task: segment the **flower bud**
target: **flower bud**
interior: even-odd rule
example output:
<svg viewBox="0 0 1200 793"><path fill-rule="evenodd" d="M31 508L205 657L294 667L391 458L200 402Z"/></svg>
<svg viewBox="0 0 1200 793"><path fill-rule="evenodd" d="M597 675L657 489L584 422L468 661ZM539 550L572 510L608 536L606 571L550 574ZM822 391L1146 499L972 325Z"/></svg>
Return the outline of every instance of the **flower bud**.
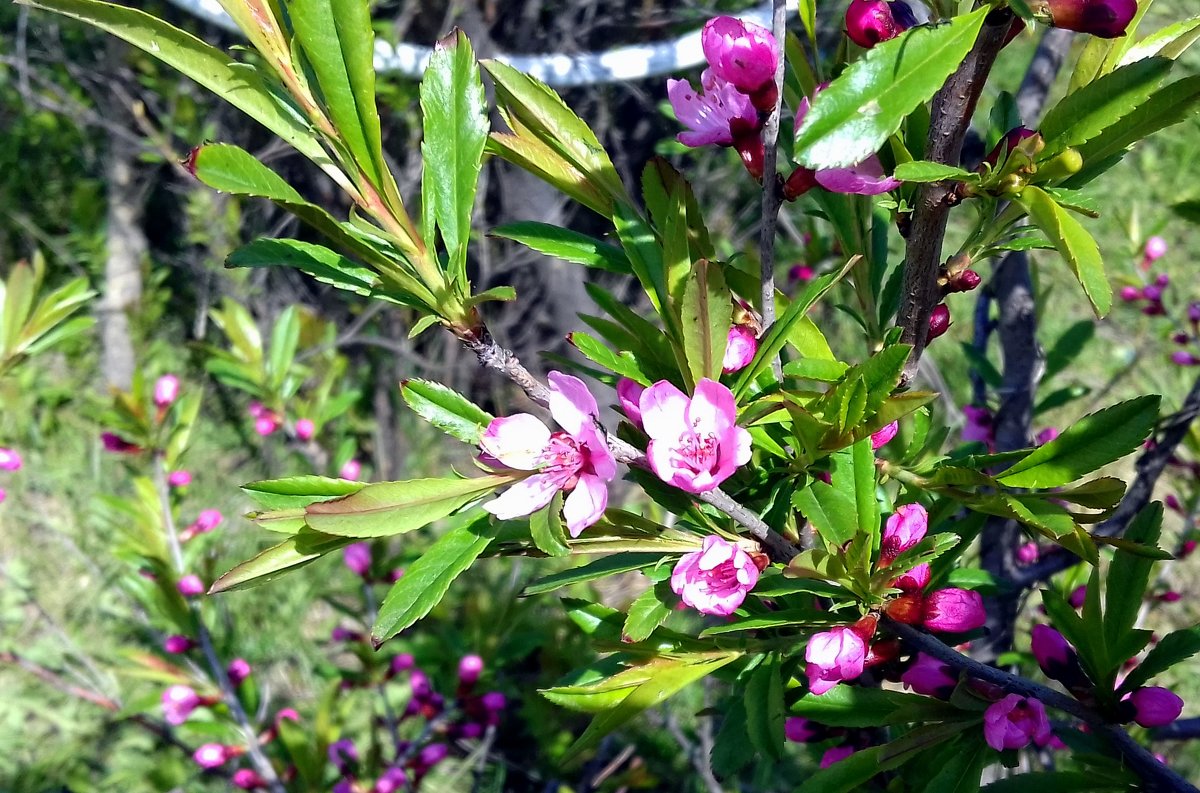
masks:
<svg viewBox="0 0 1200 793"><path fill-rule="evenodd" d="M472 654L463 657L460 661L458 669L458 676L461 684L468 687L474 685L478 680L484 668L484 661L480 656Z"/></svg>
<svg viewBox="0 0 1200 793"><path fill-rule="evenodd" d="M924 598L919 591L909 591L889 601L884 609L888 617L900 623L911 625L919 624L922 620L924 603Z"/></svg>
<svg viewBox="0 0 1200 793"><path fill-rule="evenodd" d="M901 676L900 680L907 687L916 693L941 699L948 699L958 683L958 676L949 665L923 653L918 653L914 662Z"/></svg>
<svg viewBox="0 0 1200 793"><path fill-rule="evenodd" d="M414 657L408 653L402 653L393 657L390 663L391 674L395 674L412 669L415 665Z"/></svg>
<svg viewBox="0 0 1200 793"><path fill-rule="evenodd" d="M294 429L296 437L301 441L306 442L310 440L314 435L315 431L315 424L311 419L305 418L299 418L295 423Z"/></svg>
<svg viewBox="0 0 1200 793"><path fill-rule="evenodd" d="M1194 553L1198 544L1197 540L1189 539L1181 543L1180 547L1176 554L1176 559L1182 559L1186 558Z"/></svg>
<svg viewBox="0 0 1200 793"><path fill-rule="evenodd" d="M900 505L887 520L882 535L880 550L880 565L886 566L902 553L914 547L925 537L928 527L928 513L920 503Z"/></svg>
<svg viewBox="0 0 1200 793"><path fill-rule="evenodd" d="M215 743L207 743L196 749L193 755L193 761L203 769L213 769L222 765L234 756L234 752L231 747Z"/></svg>
<svg viewBox="0 0 1200 793"><path fill-rule="evenodd" d="M780 47L771 31L764 27L728 16L719 16L709 20L704 26L701 38L703 52L714 77L732 85L741 93L752 96L759 111L773 109L775 97L769 89L774 87L774 79L780 56ZM773 95L758 99L755 94L765 93Z"/></svg>
<svg viewBox="0 0 1200 793"><path fill-rule="evenodd" d="M343 552L344 564L354 573L364 578L369 575L372 562L370 545L365 542L358 542L347 546Z"/></svg>
<svg viewBox="0 0 1200 793"><path fill-rule="evenodd" d="M617 383L616 390L619 403L626 417L635 427L642 428L642 419L639 401L642 393L646 389L642 385L628 378L622 378Z"/></svg>
<svg viewBox="0 0 1200 793"><path fill-rule="evenodd" d="M1139 688L1130 695L1128 701L1134 711L1133 720L1142 727L1150 728L1163 726L1172 722L1180 716L1184 702L1180 697L1166 688L1152 686Z"/></svg>
<svg viewBox="0 0 1200 793"><path fill-rule="evenodd" d="M227 675L234 686L238 686L251 675L252 669L248 662L241 658L235 658L229 664L227 668Z"/></svg>
<svg viewBox="0 0 1200 793"><path fill-rule="evenodd" d="M1163 295L1164 289L1161 285L1154 283L1143 287L1142 292L1142 296L1146 299L1152 301L1160 301Z"/></svg>
<svg viewBox="0 0 1200 793"><path fill-rule="evenodd" d="M1031 650L1042 671L1050 678L1059 681L1071 691L1090 689L1091 684L1080 664L1076 651L1057 630L1047 625L1037 624L1031 629Z"/></svg>
<svg viewBox="0 0 1200 793"><path fill-rule="evenodd" d="M929 563L922 563L912 568L891 582L891 586L898 588L906 592L920 592L928 585L931 577L931 569Z"/></svg>
<svg viewBox="0 0 1200 793"><path fill-rule="evenodd" d="M756 353L758 344L754 332L750 329L740 325L734 325L728 332L726 347L721 370L726 374L739 371L749 365Z"/></svg>
<svg viewBox="0 0 1200 793"><path fill-rule="evenodd" d="M449 754L449 747L443 743L434 743L426 746L420 751L417 757L415 765L415 770L419 775L423 775L439 763L443 761Z"/></svg>
<svg viewBox="0 0 1200 793"><path fill-rule="evenodd" d="M896 435L898 431L898 421L894 421L878 430L870 436L871 442L872 450L876 451L891 441Z"/></svg>
<svg viewBox="0 0 1200 793"><path fill-rule="evenodd" d="M806 669L810 691L816 695L824 694L842 681L856 678L863 673L867 648L865 640L852 627L838 626L828 631L817 633L810 638L805 651Z"/></svg>
<svg viewBox="0 0 1200 793"><path fill-rule="evenodd" d="M118 453L136 453L141 451L141 448L113 433L104 431L101 435L101 439L104 449L109 452Z"/></svg>
<svg viewBox="0 0 1200 793"><path fill-rule="evenodd" d="M856 751L853 746L843 745L844 746L833 747L827 750L823 755L819 763L819 768L824 769L853 755Z"/></svg>
<svg viewBox="0 0 1200 793"><path fill-rule="evenodd" d="M1200 323L1200 303L1193 302L1188 305L1187 312L1188 320L1194 324Z"/></svg>
<svg viewBox="0 0 1200 793"><path fill-rule="evenodd" d="M178 398L180 387L180 382L178 377L172 374L168 374L159 377L155 384L153 395L154 404L161 409L167 408Z"/></svg>
<svg viewBox="0 0 1200 793"><path fill-rule="evenodd" d="M256 433L262 437L266 437L274 433L279 427L279 420L273 412L264 409L262 413L255 418L254 427Z"/></svg>
<svg viewBox="0 0 1200 793"><path fill-rule="evenodd" d="M986 615L980 594L974 591L955 588L948 588L933 592L926 598L922 624L929 630L951 633L960 633L982 627L986 622Z"/></svg>
<svg viewBox="0 0 1200 793"><path fill-rule="evenodd" d="M172 471L169 475L167 479L168 484L172 487L181 488L189 486L192 481L192 476L188 470L180 470Z"/></svg>
<svg viewBox="0 0 1200 793"><path fill-rule="evenodd" d="M179 726L186 722L194 710L202 704L202 700L196 692L186 685L176 684L165 689L161 697L161 704L165 721L174 726Z"/></svg>
<svg viewBox="0 0 1200 793"><path fill-rule="evenodd" d="M347 737L328 744L327 753L328 761L343 775L348 774L359 761L359 755L353 741Z"/></svg>
<svg viewBox="0 0 1200 793"><path fill-rule="evenodd" d="M361 474L361 463L355 459L350 459L340 468L339 476L343 479L354 481L358 480Z"/></svg>
<svg viewBox="0 0 1200 793"><path fill-rule="evenodd" d="M483 735L485 729L483 725L477 722L465 722L458 729L458 735L463 738L468 739L476 739Z"/></svg>
<svg viewBox="0 0 1200 793"><path fill-rule="evenodd" d="M1027 542L1018 547L1016 553L1016 557L1019 564L1024 565L1029 565L1034 563L1040 558L1040 546L1035 542Z"/></svg>
<svg viewBox="0 0 1200 793"><path fill-rule="evenodd" d="M1121 288L1119 295L1121 300L1125 302L1133 302L1139 300L1141 297L1141 290L1137 287L1128 285Z"/></svg>
<svg viewBox="0 0 1200 793"><path fill-rule="evenodd" d="M993 168L998 167L1001 156L1011 152L1023 141L1039 134L1038 132L1023 126L1018 126L1008 131L983 160Z"/></svg>
<svg viewBox="0 0 1200 793"><path fill-rule="evenodd" d="M231 781L234 786L240 789L247 790L253 790L267 788L267 783L258 773L251 769L243 768L235 772L232 776Z"/></svg>
<svg viewBox="0 0 1200 793"><path fill-rule="evenodd" d="M1164 238L1156 235L1149 238L1146 242L1144 248L1144 260L1149 263L1152 263L1163 257L1168 252L1168 245Z"/></svg>
<svg viewBox="0 0 1200 793"><path fill-rule="evenodd" d="M179 579L177 584L177 588L180 593L186 597L192 597L204 594L206 590L206 587L198 575L192 574L188 574Z"/></svg>
<svg viewBox="0 0 1200 793"><path fill-rule="evenodd" d="M897 37L903 30L893 14L892 5L884 0L852 0L845 14L845 30L848 37L858 46L869 49L880 43Z"/></svg>
<svg viewBox="0 0 1200 793"><path fill-rule="evenodd" d="M1083 607L1087 596L1087 589L1086 585L1080 585L1071 592L1068 598L1068 602L1070 606L1075 609L1079 609Z"/></svg>
<svg viewBox="0 0 1200 793"><path fill-rule="evenodd" d="M926 344L930 343L934 340L946 333L951 325L951 316L949 308L944 302L934 307L929 320L929 327L926 340Z"/></svg>
<svg viewBox="0 0 1200 793"><path fill-rule="evenodd" d="M1185 350L1177 350L1171 354L1171 361L1177 365L1182 366L1190 366L1197 365L1200 361L1193 353Z"/></svg>
<svg viewBox="0 0 1200 793"><path fill-rule="evenodd" d="M1160 602L1169 603L1173 603L1178 602L1182 599L1182 595L1178 592L1173 590L1168 590L1154 598Z"/></svg>
<svg viewBox="0 0 1200 793"><path fill-rule="evenodd" d="M182 654L188 652L196 646L195 642L187 636L179 635L170 635L164 641L163 650L170 654Z"/></svg>
<svg viewBox="0 0 1200 793"><path fill-rule="evenodd" d="M822 726L803 717L788 717L785 721L785 736L786 740L797 743L808 743L819 739L824 733Z"/></svg>
<svg viewBox="0 0 1200 793"><path fill-rule="evenodd" d="M16 471L22 468L23 462L21 455L16 450L7 448L0 448L0 470L7 471Z"/></svg>
<svg viewBox="0 0 1200 793"><path fill-rule="evenodd" d="M806 283L814 279L816 274L814 269L810 266L805 264L797 264L789 269L788 276L790 280L802 283Z"/></svg>
<svg viewBox="0 0 1200 793"><path fill-rule="evenodd" d="M408 777L405 771L401 768L397 766L392 766L385 770L376 782L374 787L371 793L396 793L399 791L405 790L408 784Z"/></svg>
<svg viewBox="0 0 1200 793"><path fill-rule="evenodd" d="M1092 35L1101 38L1117 38L1124 35L1128 26L1137 12L1137 0L1044 0L1042 7L1043 13L1048 13L1054 26Z"/></svg>

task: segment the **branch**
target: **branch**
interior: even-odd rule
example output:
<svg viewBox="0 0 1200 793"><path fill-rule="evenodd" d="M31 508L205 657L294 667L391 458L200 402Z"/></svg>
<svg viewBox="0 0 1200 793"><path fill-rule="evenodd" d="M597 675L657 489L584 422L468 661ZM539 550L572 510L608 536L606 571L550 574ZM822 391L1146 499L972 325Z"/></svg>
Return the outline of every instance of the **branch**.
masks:
<svg viewBox="0 0 1200 793"><path fill-rule="evenodd" d="M1093 533L1100 536L1117 537L1121 535L1135 516L1150 502L1155 486L1179 445L1187 435L1193 422L1200 413L1200 376L1192 386L1180 410L1161 422L1158 436L1147 451L1143 453L1135 465L1136 477L1111 517L1099 524ZM1061 549L1043 557L1040 561L1023 569L1013 582L1021 587L1030 587L1078 563L1080 559L1071 552Z"/></svg>
<svg viewBox="0 0 1200 793"><path fill-rule="evenodd" d="M917 194L906 251L903 294L899 317L902 333L901 342L912 346L912 351L901 382L911 382L925 347L930 315L939 298L937 278L949 213L955 199L954 183L939 182L921 186ZM934 97L931 110L931 120L924 159L944 164L959 165L963 142L987 76L1001 48L1012 18L1011 12L1003 10L989 14L974 46L956 71Z"/></svg>
<svg viewBox="0 0 1200 793"><path fill-rule="evenodd" d="M499 345L485 329L464 334L459 337L465 346L475 354L482 366L502 374L520 387L532 401L544 407L548 405L549 389L524 367L513 352ZM798 549L770 527L756 513L742 505L718 488L699 494L689 494L698 500L716 508L730 517L761 542L772 560L786 563L798 554ZM607 434L608 447L617 461L631 467L650 469L645 455L635 447L611 434Z"/></svg>
<svg viewBox="0 0 1200 793"><path fill-rule="evenodd" d="M775 256L778 218L782 197L777 170L777 145L783 96L785 61L783 50L786 40L786 0L773 0L772 32L780 50L774 81L776 96L774 107L767 119L763 131L763 188L761 206L760 242L760 272L762 324L764 328L770 328L775 321ZM777 380L782 380L782 365L777 355L772 361L772 369Z"/></svg>
<svg viewBox="0 0 1200 793"><path fill-rule="evenodd" d="M1084 706L1072 697L1027 679L984 664L959 653L933 636L908 625L898 623L885 617L886 625L911 647L951 666L979 680L995 685L1006 692L1037 699L1044 704L1069 714L1085 722L1096 733L1108 739L1126 762L1131 770L1143 780L1147 790L1196 793L1200 791L1172 769L1159 762L1149 750L1139 744L1123 729L1108 723L1101 715Z"/></svg>
<svg viewBox="0 0 1200 793"><path fill-rule="evenodd" d="M1200 716L1186 719L1179 719L1167 725L1152 730L1151 735L1154 740L1187 740L1200 738Z"/></svg>

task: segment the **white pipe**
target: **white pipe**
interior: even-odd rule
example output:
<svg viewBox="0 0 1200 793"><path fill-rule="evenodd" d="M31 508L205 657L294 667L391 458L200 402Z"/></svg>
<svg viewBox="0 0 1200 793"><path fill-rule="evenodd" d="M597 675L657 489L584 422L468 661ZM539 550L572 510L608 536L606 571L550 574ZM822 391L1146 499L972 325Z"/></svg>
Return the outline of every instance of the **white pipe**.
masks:
<svg viewBox="0 0 1200 793"><path fill-rule="evenodd" d="M695 30L668 42L620 47L611 50L570 55L558 53L528 55L496 53L493 57L554 87L563 88L635 80L686 70L704 62L701 44L701 30ZM375 45L375 69L381 73L393 73L419 80L432 53L432 49L402 42L395 44L377 38ZM169 0L177 7L209 23L231 32L240 33L236 24L225 12L216 0ZM742 20L765 26L770 26L771 2L736 15Z"/></svg>

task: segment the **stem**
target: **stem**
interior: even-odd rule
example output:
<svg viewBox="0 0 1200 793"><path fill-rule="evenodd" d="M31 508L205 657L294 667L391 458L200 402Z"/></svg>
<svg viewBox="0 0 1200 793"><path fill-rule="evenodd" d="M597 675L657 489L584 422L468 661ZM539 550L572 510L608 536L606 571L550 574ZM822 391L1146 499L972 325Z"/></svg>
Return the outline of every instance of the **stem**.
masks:
<svg viewBox="0 0 1200 793"><path fill-rule="evenodd" d="M774 81L776 92L775 104L765 123L763 131L763 192L761 205L760 256L761 308L764 328L770 328L775 321L775 254L778 218L782 197L781 188L777 171L777 145L783 96L785 61L783 51L786 39L786 0L773 0L772 32L780 50ZM771 364L775 379L782 382L782 367L780 359L777 355Z"/></svg>
<svg viewBox="0 0 1200 793"><path fill-rule="evenodd" d="M1147 789L1158 791L1200 792L1179 774L1157 760L1149 750L1139 744L1122 728L1108 723L1101 715L1084 706L1072 697L1027 679L987 665L959 653L933 636L908 625L902 624L885 617L888 628L914 649L924 653L980 680L997 686L1007 692L1037 699L1044 704L1074 716L1088 724L1092 730L1108 739L1134 772L1146 783Z"/></svg>
<svg viewBox="0 0 1200 793"><path fill-rule="evenodd" d="M258 738L240 701L223 664L218 656L197 602L189 597L187 603L195 625L198 643L225 702L244 737L251 762L272 793L287 793L271 763L262 751ZM173 566L178 577L184 575L184 561L173 514L171 508L165 461L162 452L155 452L153 470L154 485L162 508L163 525Z"/></svg>

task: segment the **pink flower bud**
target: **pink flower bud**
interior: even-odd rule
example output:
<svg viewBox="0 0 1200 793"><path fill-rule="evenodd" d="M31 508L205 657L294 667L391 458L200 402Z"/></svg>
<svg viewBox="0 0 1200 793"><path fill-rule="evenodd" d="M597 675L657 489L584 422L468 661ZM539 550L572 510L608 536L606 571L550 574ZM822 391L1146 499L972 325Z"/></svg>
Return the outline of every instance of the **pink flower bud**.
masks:
<svg viewBox="0 0 1200 793"><path fill-rule="evenodd" d="M446 758L449 754L449 748L446 744L440 743L435 743L426 746L419 752L415 766L416 770L418 774L424 774Z"/></svg>
<svg viewBox="0 0 1200 793"><path fill-rule="evenodd" d="M1146 242L1144 248L1144 256L1147 261L1152 263L1163 257L1168 252L1168 243L1160 236L1152 236Z"/></svg>
<svg viewBox="0 0 1200 793"><path fill-rule="evenodd" d="M1021 142L1038 134L1036 131L1023 126L1018 126L1008 131L983 160L994 168L999 165L1001 156L1012 152Z"/></svg>
<svg viewBox="0 0 1200 793"><path fill-rule="evenodd" d="M848 37L858 46L869 49L882 42L894 38L903 31L893 15L891 5L883 0L852 0L847 10L845 18L845 30Z"/></svg>
<svg viewBox="0 0 1200 793"><path fill-rule="evenodd" d="M490 713L499 713L506 709L507 705L507 700L504 694L500 692L489 692L480 697L480 703L485 710Z"/></svg>
<svg viewBox="0 0 1200 793"><path fill-rule="evenodd" d="M886 566L902 553L914 547L925 537L928 527L928 513L922 505L915 503L898 506L893 514L888 518L882 533L880 552L880 564Z"/></svg>
<svg viewBox="0 0 1200 793"><path fill-rule="evenodd" d="M305 418L300 418L295 423L294 429L296 437L300 440L306 442L314 436L315 430L315 424L311 419Z"/></svg>
<svg viewBox="0 0 1200 793"><path fill-rule="evenodd" d="M1152 686L1139 688L1130 695L1128 699L1134 710L1133 720L1142 727L1150 728L1163 726L1172 722L1180 716L1184 701L1173 692L1163 687Z"/></svg>
<svg viewBox="0 0 1200 793"><path fill-rule="evenodd" d="M1184 345L1190 343L1191 337L1187 332L1179 331L1172 334L1171 339L1175 344Z"/></svg>
<svg viewBox="0 0 1200 793"><path fill-rule="evenodd" d="M745 22L729 16L719 16L709 20L702 30L702 47L713 76L735 87L739 92L750 95L772 88L776 69L780 58L780 48L770 30L755 24Z"/></svg>
<svg viewBox="0 0 1200 793"><path fill-rule="evenodd" d="M186 685L176 684L165 689L161 697L161 704L165 721L174 726L178 726L186 722L194 710L202 704L202 700L196 692Z"/></svg>
<svg viewBox="0 0 1200 793"><path fill-rule="evenodd" d="M255 432L262 437L266 437L274 433L279 427L279 423L274 413L265 410L255 419L254 426Z"/></svg>
<svg viewBox="0 0 1200 793"><path fill-rule="evenodd" d="M808 743L820 737L823 732L819 725L803 717L788 717L785 721L785 739L797 743Z"/></svg>
<svg viewBox="0 0 1200 793"><path fill-rule="evenodd" d="M930 630L951 633L959 633L982 627L987 620L981 597L977 592L956 588L948 588L933 592L926 599L923 620L924 626Z"/></svg>
<svg viewBox="0 0 1200 793"><path fill-rule="evenodd" d="M1040 743L1048 742L1051 736L1049 723L1043 705L1036 699L1027 699L1015 694L1009 694L999 701L989 706L984 715L984 734L986 742L997 751L1023 748L1033 741Z"/></svg>
<svg viewBox="0 0 1200 793"><path fill-rule="evenodd" d="M299 713L294 708L283 708L276 713L275 720L276 725L285 720L298 723L300 719Z"/></svg>
<svg viewBox="0 0 1200 793"><path fill-rule="evenodd" d="M1170 282L1170 276L1166 273L1160 273L1155 278L1154 284L1160 288L1164 288L1168 286Z"/></svg>
<svg viewBox="0 0 1200 793"><path fill-rule="evenodd" d="M948 699L958 683L958 677L951 666L923 653L918 653L914 662L901 676L901 682L911 690L919 694L936 697L940 699Z"/></svg>
<svg viewBox="0 0 1200 793"><path fill-rule="evenodd" d="M1171 354L1171 361L1177 365L1182 366L1193 366L1200 362L1200 360L1192 353L1185 350L1177 350Z"/></svg>
<svg viewBox="0 0 1200 793"><path fill-rule="evenodd" d="M343 556L345 565L356 574L365 578L369 575L372 559L370 545L364 541L349 545L344 549Z"/></svg>
<svg viewBox="0 0 1200 793"><path fill-rule="evenodd" d="M1193 302L1188 304L1187 313L1187 317L1192 324L1200 323L1200 303L1196 302Z"/></svg>
<svg viewBox="0 0 1200 793"><path fill-rule="evenodd" d="M1156 599L1161 602L1168 603L1173 603L1178 602L1182 599L1182 595L1178 591L1169 590L1159 595L1158 595Z"/></svg>
<svg viewBox="0 0 1200 793"><path fill-rule="evenodd" d="M172 374L169 374L159 377L155 384L153 395L153 400L156 406L163 408L169 407L178 397L180 389L180 382L178 377Z"/></svg>
<svg viewBox="0 0 1200 793"><path fill-rule="evenodd" d="M253 770L244 768L235 772L230 780L235 787L245 790L254 790L268 787L265 780Z"/></svg>
<svg viewBox="0 0 1200 793"><path fill-rule="evenodd" d="M930 317L929 326L926 342L928 344L946 333L952 324L950 311L948 307L944 302L935 306Z"/></svg>
<svg viewBox="0 0 1200 793"><path fill-rule="evenodd" d="M1119 295L1121 300L1125 302L1133 302L1139 300L1141 297L1141 290L1135 286L1128 285L1121 288Z"/></svg>
<svg viewBox="0 0 1200 793"><path fill-rule="evenodd" d="M823 755L819 763L819 768L824 769L832 765L849 757L854 754L856 750L852 746L844 745L843 746L833 747L827 750Z"/></svg>
<svg viewBox="0 0 1200 793"><path fill-rule="evenodd" d="M1060 433L1055 427L1048 427L1039 432L1035 438L1036 445L1044 445L1056 439Z"/></svg>
<svg viewBox="0 0 1200 793"><path fill-rule="evenodd" d="M727 338L727 343L722 365L724 374L739 371L749 365L755 356L758 344L754 332L745 326L737 325L730 328Z"/></svg>
<svg viewBox="0 0 1200 793"><path fill-rule="evenodd" d="M746 595L757 583L760 571L757 565L743 549L715 535L708 535L703 542L701 550L682 555L675 567L670 580L671 589L689 606L704 614L729 616L742 604Z"/></svg>
<svg viewBox="0 0 1200 793"><path fill-rule="evenodd" d="M798 264L790 268L788 275L791 280L802 283L806 283L812 280L815 276L815 270L810 266L802 264Z"/></svg>
<svg viewBox="0 0 1200 793"><path fill-rule="evenodd" d="M458 669L458 675L460 683L465 686L472 686L477 682L484 668L484 661L480 656L472 654L463 657L460 661Z"/></svg>
<svg viewBox="0 0 1200 793"><path fill-rule="evenodd" d="M415 661L413 656L408 653L402 653L391 658L390 667L392 674L397 674L402 671L411 670L415 665Z"/></svg>
<svg viewBox="0 0 1200 793"><path fill-rule="evenodd" d="M6 500L7 496L6 491L2 488L0 488L0 505Z"/></svg>
<svg viewBox="0 0 1200 793"><path fill-rule="evenodd" d="M1077 652L1058 631L1048 625L1038 624L1031 629L1031 650L1042 671L1049 677L1061 682L1070 689L1087 686L1088 682L1079 662Z"/></svg>
<svg viewBox="0 0 1200 793"><path fill-rule="evenodd" d="M1177 560L1186 558L1194 553L1197 547L1197 540L1190 539L1184 541L1181 545L1176 555Z"/></svg>
<svg viewBox="0 0 1200 793"><path fill-rule="evenodd" d="M217 743L208 743L201 746L193 753L193 761L203 769L214 769L226 763L233 755L231 748Z"/></svg>
<svg viewBox="0 0 1200 793"><path fill-rule="evenodd" d="M898 432L898 421L894 421L878 430L870 436L872 449L876 451L888 443L895 437Z"/></svg>
<svg viewBox="0 0 1200 793"><path fill-rule="evenodd" d="M16 471L21 469L23 465L23 461L21 456L16 450L8 448L0 448L0 470L7 471Z"/></svg>
<svg viewBox="0 0 1200 793"><path fill-rule="evenodd" d="M886 614L892 619L900 623L912 625L920 623L923 615L924 597L917 591L909 591L889 601L885 607Z"/></svg>
<svg viewBox="0 0 1200 793"><path fill-rule="evenodd" d="M1156 283L1146 285L1142 290L1142 294L1145 299L1155 302L1160 301L1164 292L1164 287Z"/></svg>
<svg viewBox="0 0 1200 793"><path fill-rule="evenodd" d="M234 686L239 685L252 674L252 669L249 663L241 658L235 658L229 664L227 668L227 675Z"/></svg>
<svg viewBox="0 0 1200 793"><path fill-rule="evenodd" d="M180 488L189 486L192 481L192 476L188 470L180 470L172 471L168 476L168 484L172 487Z"/></svg>
<svg viewBox="0 0 1200 793"><path fill-rule="evenodd" d="M188 574L179 579L177 584L177 588L180 593L186 597L192 597L204 594L206 591L206 587L198 575L194 574Z"/></svg>
<svg viewBox="0 0 1200 793"><path fill-rule="evenodd" d="M1137 0L1044 0L1043 4L1050 16L1054 26L1088 34L1101 38L1117 38L1124 35L1128 26L1137 12Z"/></svg>
<svg viewBox="0 0 1200 793"><path fill-rule="evenodd" d="M394 793L406 789L408 782L408 777L405 771L401 768L397 766L392 766L387 769L376 782L374 787L372 793Z"/></svg>
<svg viewBox="0 0 1200 793"><path fill-rule="evenodd" d="M1068 598L1069 605L1076 609L1080 609L1084 605L1087 595L1087 589L1086 585L1080 585L1071 592Z"/></svg>
<svg viewBox="0 0 1200 793"><path fill-rule="evenodd" d="M358 480L361 474L361 463L355 459L350 459L340 468L339 476L343 479L354 481Z"/></svg>
<svg viewBox="0 0 1200 793"><path fill-rule="evenodd" d="M966 443L977 442L985 443L990 449L994 439L994 418L988 408L971 405L962 407L966 420L962 433L962 441Z"/></svg>
<svg viewBox="0 0 1200 793"><path fill-rule="evenodd" d="M250 402L247 409L252 418L257 418L264 414L267 410L261 402L256 400Z"/></svg>
<svg viewBox="0 0 1200 793"><path fill-rule="evenodd" d="M466 722L460 726L458 732L460 737L468 739L473 739L481 737L485 730L484 725L476 722Z"/></svg>
<svg viewBox="0 0 1200 793"><path fill-rule="evenodd" d="M1016 553L1016 557L1019 564L1024 565L1032 564L1038 560L1040 556L1040 546L1035 542L1027 542L1018 547Z"/></svg>
<svg viewBox="0 0 1200 793"><path fill-rule="evenodd" d="M977 288L980 284L982 280L980 275L975 270L967 269L962 272L956 280L957 291L964 292L968 292Z"/></svg>
<svg viewBox="0 0 1200 793"><path fill-rule="evenodd" d="M101 436L102 443L106 451L117 453L136 453L141 451L140 447L133 444L113 433L109 432L103 432Z"/></svg>
<svg viewBox="0 0 1200 793"><path fill-rule="evenodd" d="M906 592L920 592L928 585L931 577L931 571L929 563L922 563L912 568L894 580L891 585Z"/></svg>
<svg viewBox="0 0 1200 793"><path fill-rule="evenodd" d="M840 626L811 636L805 651L806 669L810 691L816 695L824 694L842 681L856 678L863 673L867 648L865 640L850 627Z"/></svg>
<svg viewBox="0 0 1200 793"><path fill-rule="evenodd" d="M169 635L164 642L164 651L171 654L182 654L188 652L196 646L194 641L187 636L179 635Z"/></svg>
<svg viewBox="0 0 1200 793"><path fill-rule="evenodd" d="M351 766L359 761L359 755L353 741L347 738L343 738L329 744L327 751L329 762L342 774L347 774Z"/></svg>
<svg viewBox="0 0 1200 793"><path fill-rule="evenodd" d="M620 406L627 419L635 426L639 428L643 425L639 401L642 393L645 391L645 387L638 383L627 378L621 378L618 382L616 388L617 395Z"/></svg>

